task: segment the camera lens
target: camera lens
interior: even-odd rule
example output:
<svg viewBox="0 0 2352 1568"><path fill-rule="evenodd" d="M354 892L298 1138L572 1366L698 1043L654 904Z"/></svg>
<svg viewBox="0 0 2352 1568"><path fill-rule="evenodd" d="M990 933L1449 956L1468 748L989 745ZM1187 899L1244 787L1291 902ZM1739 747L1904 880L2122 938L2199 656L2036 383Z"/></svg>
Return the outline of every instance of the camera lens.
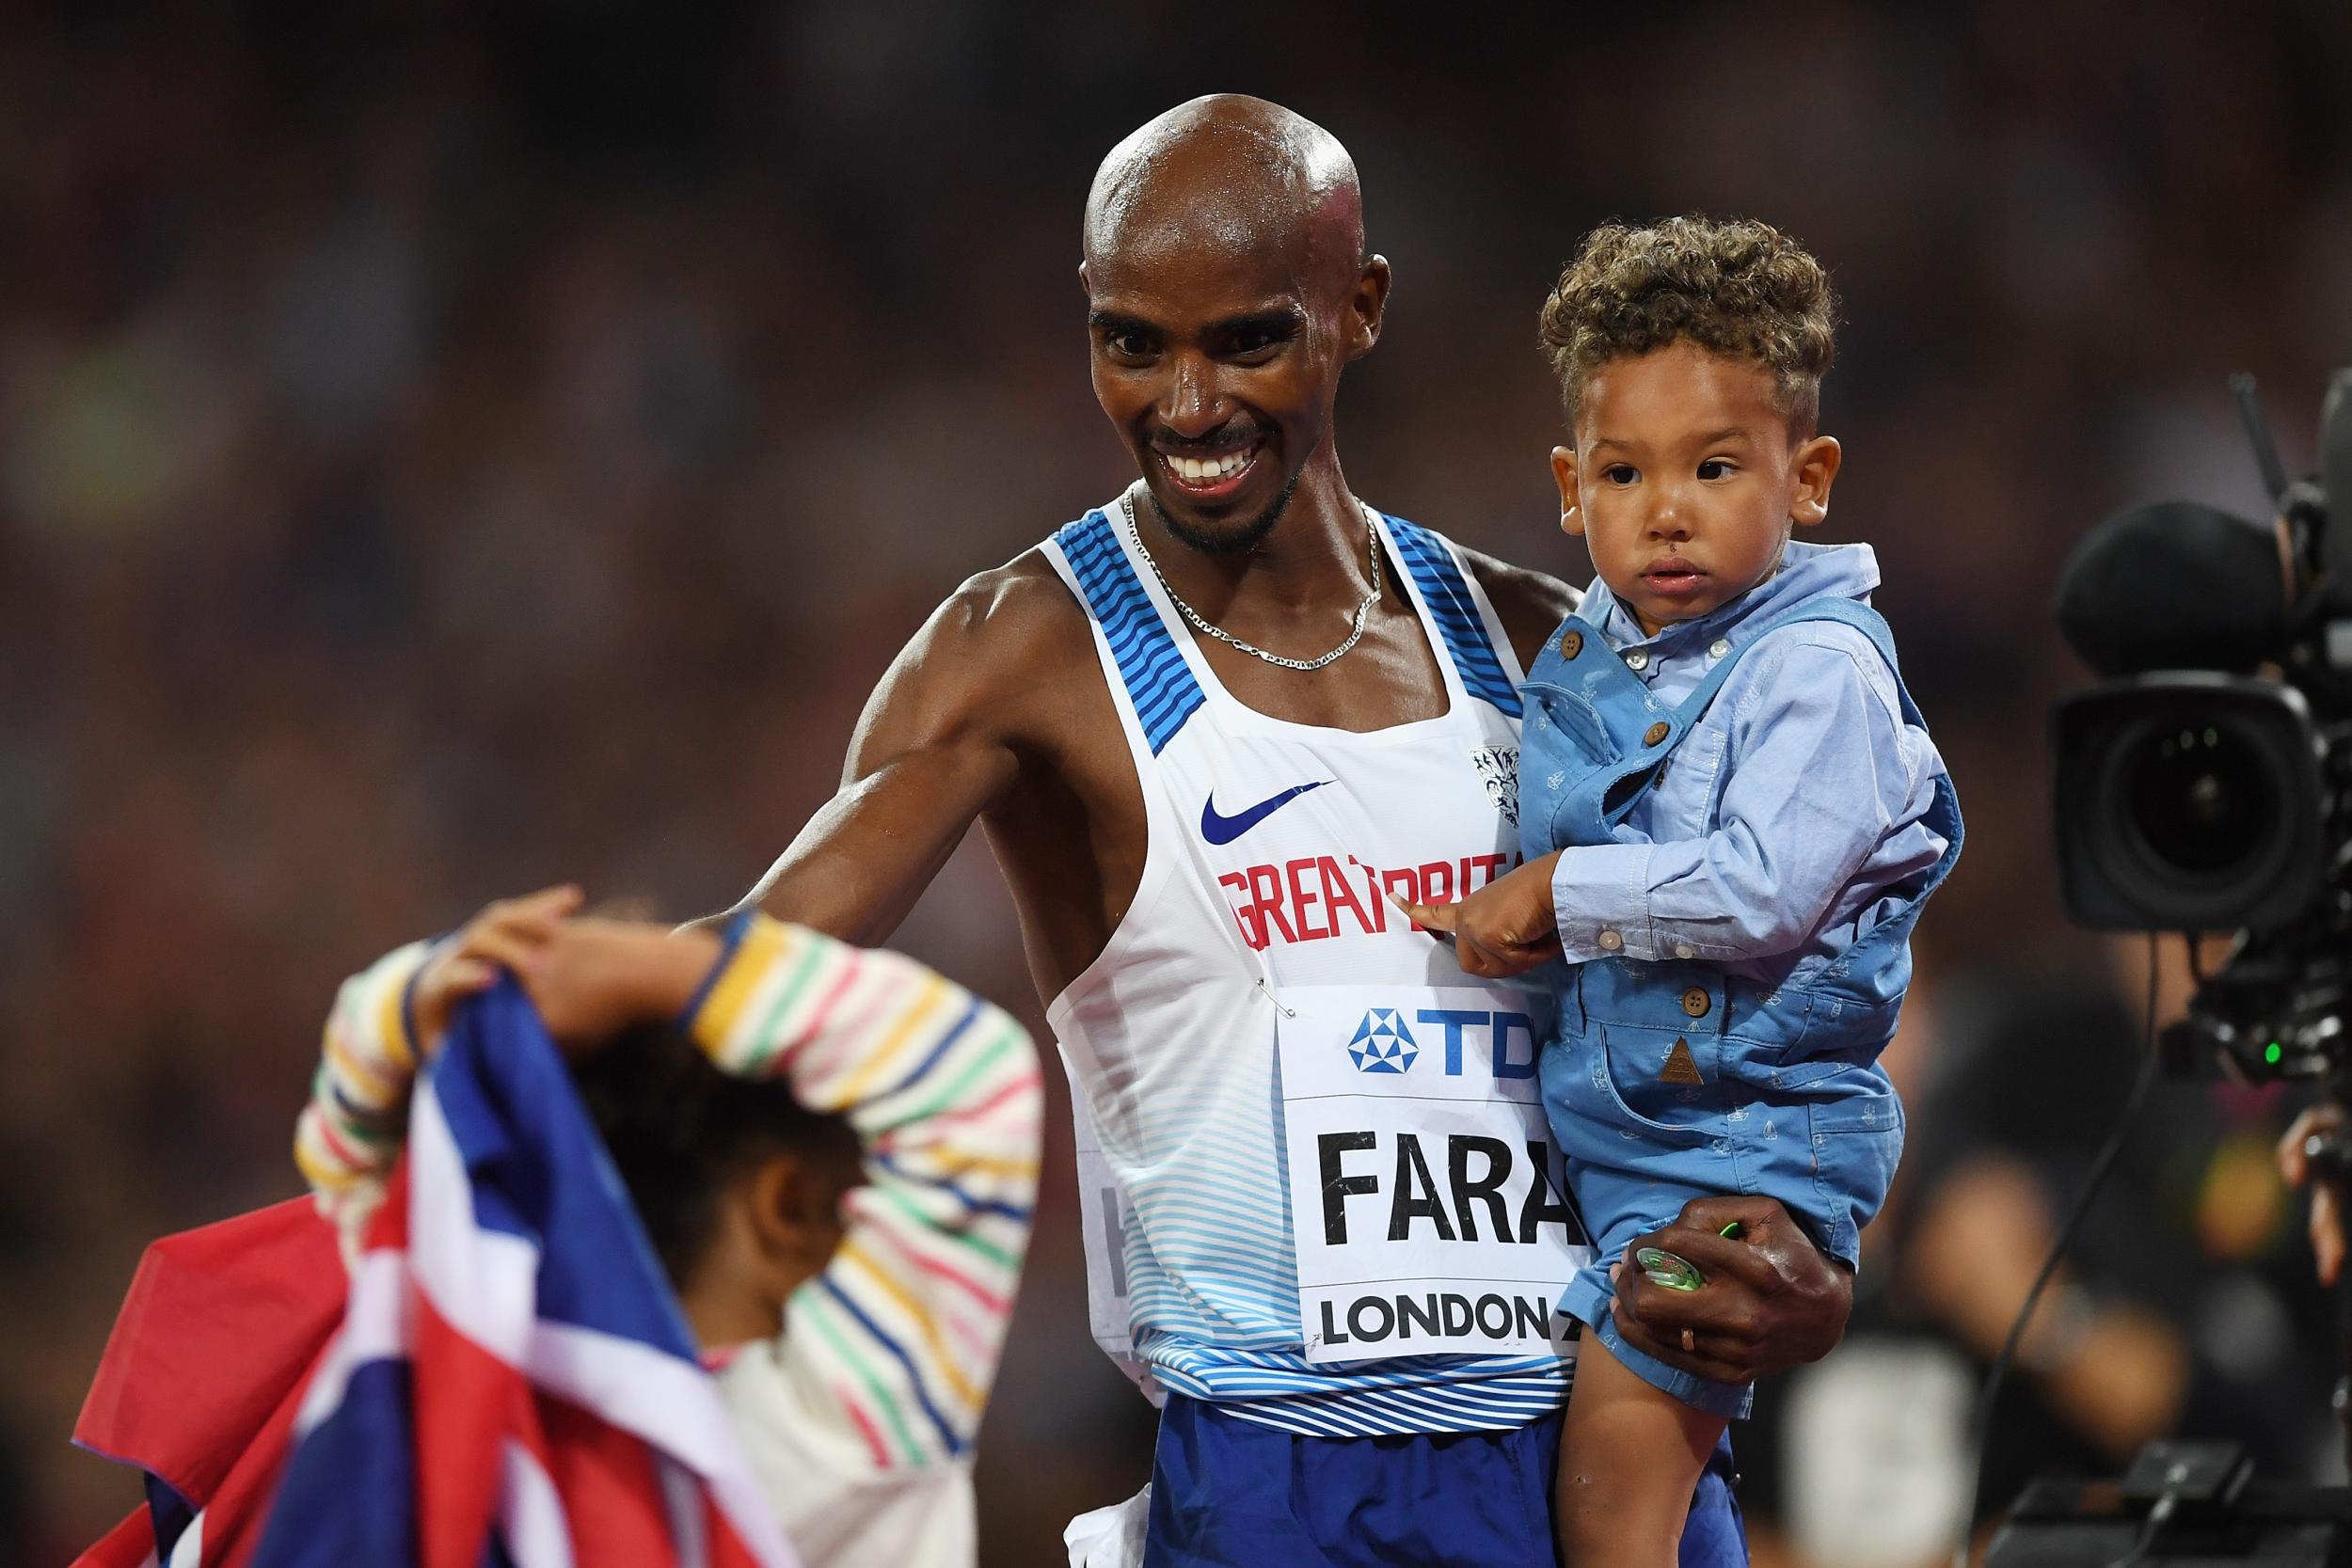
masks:
<svg viewBox="0 0 2352 1568"><path fill-rule="evenodd" d="M2061 700L2054 723L2060 883L2071 915L2098 928L2153 930L2275 929L2307 916L2333 851L2321 768L2327 748L2301 694L2276 682L2196 672L2166 672L2117 682Z"/></svg>
<svg viewBox="0 0 2352 1568"><path fill-rule="evenodd" d="M2142 737L2125 763L2126 801L2131 832L2143 853L2161 865L2197 878L2230 872L2254 856L2279 823L2279 797L2265 757L2230 726L2210 725L2164 730Z"/></svg>

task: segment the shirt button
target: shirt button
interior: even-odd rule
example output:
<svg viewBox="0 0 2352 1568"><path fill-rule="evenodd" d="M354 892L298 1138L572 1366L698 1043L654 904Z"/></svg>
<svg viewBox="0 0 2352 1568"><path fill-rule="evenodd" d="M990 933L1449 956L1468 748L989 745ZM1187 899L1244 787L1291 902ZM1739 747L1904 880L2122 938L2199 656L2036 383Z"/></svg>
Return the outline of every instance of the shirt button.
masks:
<svg viewBox="0 0 2352 1568"><path fill-rule="evenodd" d="M1676 943L1674 951L1676 957L1679 959L1692 959L1694 956L1694 950L1692 945L1686 942Z"/></svg>
<svg viewBox="0 0 2352 1568"><path fill-rule="evenodd" d="M1667 721L1660 721L1649 726L1644 733L1643 741L1644 746L1656 746L1666 738L1671 730Z"/></svg>
<svg viewBox="0 0 2352 1568"><path fill-rule="evenodd" d="M1629 669L1636 672L1645 671L1649 661L1649 655L1645 650L1637 649L1628 653L1625 657L1625 662Z"/></svg>
<svg viewBox="0 0 2352 1568"><path fill-rule="evenodd" d="M1613 929L1604 928L1599 933L1597 939L1598 945L1605 950L1614 952L1622 947L1623 939L1620 934Z"/></svg>
<svg viewBox="0 0 2352 1568"><path fill-rule="evenodd" d="M1560 651L1565 659L1573 660L1580 656L1583 642L1581 632L1571 629L1564 633L1559 643Z"/></svg>
<svg viewBox="0 0 2352 1568"><path fill-rule="evenodd" d="M1709 645L1708 653L1711 657L1720 658L1726 655L1731 648L1726 639L1718 639Z"/></svg>
<svg viewBox="0 0 2352 1568"><path fill-rule="evenodd" d="M1708 991L1704 988L1692 987L1683 992L1680 999L1681 1006L1688 1016L1695 1019L1705 1016L1710 1009L1711 1000Z"/></svg>

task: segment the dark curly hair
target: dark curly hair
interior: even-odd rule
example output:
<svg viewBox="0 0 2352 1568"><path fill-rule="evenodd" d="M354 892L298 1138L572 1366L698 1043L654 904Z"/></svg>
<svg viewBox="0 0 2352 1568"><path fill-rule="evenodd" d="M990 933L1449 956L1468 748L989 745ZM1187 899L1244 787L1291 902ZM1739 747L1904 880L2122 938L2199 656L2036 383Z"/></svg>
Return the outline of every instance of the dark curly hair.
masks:
<svg viewBox="0 0 2352 1568"><path fill-rule="evenodd" d="M1542 309L1539 339L1560 382L1572 426L1583 383L1607 362L1687 341L1704 349L1755 362L1773 373L1776 404L1800 439L1815 433L1820 383L1833 359L1835 301L1825 269L1797 242L1767 224L1750 219L1718 219L1696 214L1672 217L1638 229L1612 220L1588 234Z"/></svg>
<svg viewBox="0 0 2352 1568"><path fill-rule="evenodd" d="M674 1287L683 1290L712 1240L722 1190L744 1169L777 1152L794 1153L849 1182L854 1180L861 1148L845 1119L806 1109L784 1081L732 1078L708 1061L686 1035L668 1023L647 1023L629 1028L592 1054L572 1064L573 1080Z"/></svg>

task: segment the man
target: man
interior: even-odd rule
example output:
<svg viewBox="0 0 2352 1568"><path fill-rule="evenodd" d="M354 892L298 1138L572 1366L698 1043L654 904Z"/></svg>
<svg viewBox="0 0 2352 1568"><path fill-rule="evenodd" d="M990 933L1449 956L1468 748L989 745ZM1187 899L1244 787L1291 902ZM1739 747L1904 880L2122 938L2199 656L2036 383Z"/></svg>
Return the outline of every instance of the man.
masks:
<svg viewBox="0 0 2352 1568"><path fill-rule="evenodd" d="M804 829L745 902L862 944L884 940L977 818L1012 887L1030 965L1085 1111L1133 1208L1124 1246L1136 1353L1168 1394L1154 1472L1146 1562L1501 1563L1548 1560L1547 1492L1566 1377L1554 1346L1505 1354L1333 1357L1345 1318L1301 1328L1299 1249L1347 1239L1351 1197L1388 1179L1345 1164L1295 1225L1299 1148L1283 1146L1307 1025L1363 1011L1362 1083L1411 1066L1406 1017L1512 1019L1503 997L1382 1013L1355 1005L1391 987L1445 1005L1463 979L1451 957L1386 905L1456 897L1509 863L1519 670L1578 600L1573 591L1368 511L1347 490L1333 441L1341 370L1377 343L1391 268L1365 249L1355 167L1333 137L1287 110L1245 97L1208 97L1168 111L1112 150L1086 207L1083 267L1096 396L1143 472L1128 495L953 594L894 663L856 728L841 792ZM1708 1200L1652 1240L1702 1270L1705 1288L1681 1296L1628 1277L1617 1308L1629 1340L1706 1376L1736 1382L1823 1354L1841 1331L1851 1287L1772 1203ZM1710 1476L1685 1535L1684 1562L1743 1559L1726 1487ZM1478 1131L1439 1146L1510 1151L1501 1082L1522 1074L1495 1024L1492 1100L1462 1110ZM1458 1228L1433 1190L1416 1208L1458 1244L1479 1211L1463 1194L1467 1161L1453 1184ZM1518 1211L1529 1240L1562 1229L1537 1172ZM1446 1065L1467 1061L1461 1024L1445 1023ZM1499 1213L1484 1242L1518 1243Z"/></svg>

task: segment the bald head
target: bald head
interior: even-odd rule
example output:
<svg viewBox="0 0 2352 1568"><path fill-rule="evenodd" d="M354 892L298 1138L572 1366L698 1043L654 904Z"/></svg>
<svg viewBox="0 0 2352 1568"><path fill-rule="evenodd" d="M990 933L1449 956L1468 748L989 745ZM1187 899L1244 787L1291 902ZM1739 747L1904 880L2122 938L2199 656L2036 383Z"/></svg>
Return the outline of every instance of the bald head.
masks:
<svg viewBox="0 0 2352 1568"><path fill-rule="evenodd" d="M1088 299L1092 378L1098 401L1134 451L1158 516L1176 539L1207 553L1244 554L1267 537L1298 494L1314 530L1336 541L1355 537L1362 525L1338 468L1332 427L1341 372L1376 344L1391 276L1386 260L1364 253L1360 198L1354 164L1336 139L1300 116L1257 99L1218 95L1191 101L1152 119L1115 147L1097 173L1087 205L1082 278Z"/></svg>
<svg viewBox="0 0 2352 1568"><path fill-rule="evenodd" d="M1231 255L1288 256L1321 281L1343 287L1353 283L1364 255L1361 198L1354 163L1339 140L1293 111L1259 99L1225 94L1200 98L1168 110L1137 129L1110 150L1095 176L1085 212L1084 248L1089 263L1113 257L1146 265L1181 251L1206 249Z"/></svg>

